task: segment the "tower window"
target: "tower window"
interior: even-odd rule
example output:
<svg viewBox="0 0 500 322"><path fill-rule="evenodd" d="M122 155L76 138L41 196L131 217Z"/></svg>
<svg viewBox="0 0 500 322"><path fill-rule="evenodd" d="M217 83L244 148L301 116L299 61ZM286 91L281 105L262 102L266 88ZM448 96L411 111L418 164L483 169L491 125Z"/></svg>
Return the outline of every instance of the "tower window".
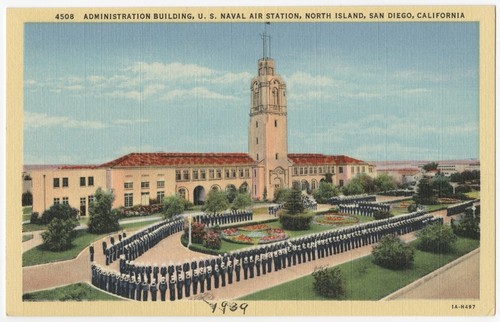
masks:
<svg viewBox="0 0 500 322"><path fill-rule="evenodd" d="M275 154L275 159L278 160L278 153Z"/></svg>
<svg viewBox="0 0 500 322"><path fill-rule="evenodd" d="M275 127L279 126L278 125L278 123L276 119L274 122Z"/></svg>
<svg viewBox="0 0 500 322"><path fill-rule="evenodd" d="M256 121L256 128L258 128L258 121Z"/></svg>
<svg viewBox="0 0 500 322"><path fill-rule="evenodd" d="M257 137L256 140L256 144L260 143L259 142Z"/></svg>
<svg viewBox="0 0 500 322"><path fill-rule="evenodd" d="M259 159L259 154L257 154L256 156L257 162Z"/></svg>

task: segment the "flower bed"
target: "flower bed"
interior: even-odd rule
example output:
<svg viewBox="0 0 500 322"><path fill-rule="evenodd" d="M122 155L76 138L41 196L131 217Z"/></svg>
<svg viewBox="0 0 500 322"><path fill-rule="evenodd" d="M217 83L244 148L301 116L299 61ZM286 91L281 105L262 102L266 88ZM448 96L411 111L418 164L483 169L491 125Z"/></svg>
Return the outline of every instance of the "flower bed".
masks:
<svg viewBox="0 0 500 322"><path fill-rule="evenodd" d="M351 225L355 224L359 222L359 218L346 214L340 213L336 214L332 213L327 213L322 215L318 215L314 217L314 222L321 225L342 226Z"/></svg>
<svg viewBox="0 0 500 322"><path fill-rule="evenodd" d="M276 228L272 228L268 226L263 224L248 226L239 228L225 229L222 232L222 238L227 241L230 242L246 244L263 244L275 242L284 240L288 238L288 236L283 229Z"/></svg>
<svg viewBox="0 0 500 322"><path fill-rule="evenodd" d="M270 228L268 225L264 224L255 224L255 225L239 227L239 230L244 231L256 231L265 230Z"/></svg>

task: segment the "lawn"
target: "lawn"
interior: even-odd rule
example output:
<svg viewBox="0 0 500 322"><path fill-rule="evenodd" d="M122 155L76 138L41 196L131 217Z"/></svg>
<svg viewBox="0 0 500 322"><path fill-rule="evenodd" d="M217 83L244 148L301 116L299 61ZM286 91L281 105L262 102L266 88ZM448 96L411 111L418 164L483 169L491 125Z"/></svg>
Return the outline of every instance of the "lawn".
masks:
<svg viewBox="0 0 500 322"><path fill-rule="evenodd" d="M77 257L78 254L92 242L99 239L109 234L91 234L84 230L77 230L77 236L73 243L73 247L68 250L60 252L54 252L43 249L42 244L23 253L23 266L29 266L72 259ZM121 225L121 230L135 230L152 224L156 221L148 221L146 222L139 222Z"/></svg>
<svg viewBox="0 0 500 322"><path fill-rule="evenodd" d="M34 238L33 235L34 234L26 234L28 235L23 235L22 238L22 242L24 242L30 240Z"/></svg>
<svg viewBox="0 0 500 322"><path fill-rule="evenodd" d="M467 197L476 199L480 199L480 191L477 191L476 190L466 193L465 194Z"/></svg>
<svg viewBox="0 0 500 322"><path fill-rule="evenodd" d="M458 237L456 250L452 253L448 254L434 254L417 250L415 254L415 261L413 267L410 269L395 271L383 268L373 263L371 255L349 262L339 265L346 280L347 290L347 294L339 300L379 300L399 289L428 274L442 266L454 260L479 247L479 241L465 238ZM289 282L242 297L241 300L332 300L316 294L313 289L313 279L312 275L308 275Z"/></svg>
<svg viewBox="0 0 500 322"><path fill-rule="evenodd" d="M27 223L22 225L22 232L30 232L34 231L45 230L47 229L47 225L43 225Z"/></svg>
<svg viewBox="0 0 500 322"><path fill-rule="evenodd" d="M53 289L23 294L23 301L105 301L111 300L120 301L121 299L96 289L85 283L77 283Z"/></svg>
<svg viewBox="0 0 500 322"><path fill-rule="evenodd" d="M32 211L32 206L24 206L23 209L23 215L30 215Z"/></svg>

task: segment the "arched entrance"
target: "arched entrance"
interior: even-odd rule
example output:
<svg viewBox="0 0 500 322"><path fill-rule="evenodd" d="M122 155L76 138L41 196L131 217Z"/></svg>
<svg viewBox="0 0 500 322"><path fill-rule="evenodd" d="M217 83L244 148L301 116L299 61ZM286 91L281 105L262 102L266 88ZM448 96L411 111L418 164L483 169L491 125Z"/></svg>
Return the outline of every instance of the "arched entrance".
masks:
<svg viewBox="0 0 500 322"><path fill-rule="evenodd" d="M308 191L309 189L309 184L307 180L302 180L301 183L301 190L304 191Z"/></svg>
<svg viewBox="0 0 500 322"><path fill-rule="evenodd" d="M219 185L212 185L210 189L211 190L216 191L220 191L221 189Z"/></svg>
<svg viewBox="0 0 500 322"><path fill-rule="evenodd" d="M300 182L298 181L293 181L292 184L292 188L297 190L301 190Z"/></svg>
<svg viewBox="0 0 500 322"><path fill-rule="evenodd" d="M206 192L204 187L202 186L198 186L196 187L195 188L193 192L194 204L195 205L203 205L205 202L206 196Z"/></svg>
<svg viewBox="0 0 500 322"><path fill-rule="evenodd" d="M248 193L248 186L247 182L244 182L244 183L240 185L239 189L238 189L240 193Z"/></svg>

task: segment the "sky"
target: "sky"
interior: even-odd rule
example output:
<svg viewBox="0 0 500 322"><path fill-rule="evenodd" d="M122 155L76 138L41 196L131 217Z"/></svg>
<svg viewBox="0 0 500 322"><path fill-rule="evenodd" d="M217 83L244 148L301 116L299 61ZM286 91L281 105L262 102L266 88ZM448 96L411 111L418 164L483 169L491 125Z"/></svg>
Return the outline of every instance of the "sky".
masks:
<svg viewBox="0 0 500 322"><path fill-rule="evenodd" d="M262 23L198 23L54 24L25 24L24 53L24 164L101 164L131 152L246 152L250 104L250 81L257 71L257 60L262 57ZM276 62L277 71L287 84L288 134L288 153L307 153L342 154L368 161L411 160L478 159L479 150L479 128L478 23L270 23L268 30L272 37L271 56Z"/></svg>

